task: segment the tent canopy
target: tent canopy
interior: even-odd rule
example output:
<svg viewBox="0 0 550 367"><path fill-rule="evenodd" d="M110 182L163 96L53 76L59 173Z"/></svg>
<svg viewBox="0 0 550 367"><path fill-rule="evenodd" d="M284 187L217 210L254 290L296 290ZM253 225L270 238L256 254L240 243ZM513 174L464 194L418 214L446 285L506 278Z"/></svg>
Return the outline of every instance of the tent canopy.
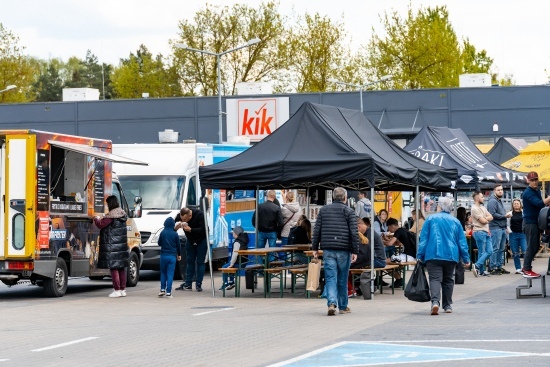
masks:
<svg viewBox="0 0 550 367"><path fill-rule="evenodd" d="M518 155L521 150L527 147L527 142L523 139L519 139L507 138L501 137L497 142L485 155L493 162L500 165L505 162Z"/></svg>
<svg viewBox="0 0 550 367"><path fill-rule="evenodd" d="M207 188L233 189L264 188L300 188L318 186L331 188L338 186L358 190L374 187L380 190L412 190L417 184L423 189L447 191L452 189L457 176L457 170L435 167L408 154L382 133L359 111L305 102L288 121L263 140L237 156L213 165L200 167L201 186Z"/></svg>
<svg viewBox="0 0 550 367"><path fill-rule="evenodd" d="M539 175L539 179L542 181L550 181L550 145L548 141L544 140L539 141L529 145L521 151L519 155L501 164L505 167L523 172L536 171Z"/></svg>
<svg viewBox="0 0 550 367"><path fill-rule="evenodd" d="M490 161L479 150L461 129L452 129L445 127L424 126L419 133L404 149L411 154L435 165L444 168L457 168L459 176L456 187L463 190L483 189L492 188L496 182L506 187L512 186L519 188L526 187L526 182L523 174L502 167Z"/></svg>

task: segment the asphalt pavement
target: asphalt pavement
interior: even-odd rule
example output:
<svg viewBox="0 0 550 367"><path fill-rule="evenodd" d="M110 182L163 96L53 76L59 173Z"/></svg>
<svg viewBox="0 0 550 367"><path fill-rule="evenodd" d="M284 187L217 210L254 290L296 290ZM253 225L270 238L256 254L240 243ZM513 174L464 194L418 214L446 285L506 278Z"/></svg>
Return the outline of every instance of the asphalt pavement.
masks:
<svg viewBox="0 0 550 367"><path fill-rule="evenodd" d="M213 299L209 277L204 278L203 292L174 290L174 299L157 298L159 287L158 272L143 272L137 287L128 289L128 297L112 299L107 297L111 290L110 280L70 279L67 294L61 298L45 298L40 287L24 284L9 288L0 284L0 367L15 366L200 366L358 366L393 365L424 366L428 365L463 366L546 366L550 365L550 329L546 318L550 310L550 298L516 299L516 287L527 282L522 276L514 274L511 261L505 266L512 274L476 278L467 270L465 284L455 286L453 313L429 316L430 304L409 302L398 289L393 296L387 287L382 294L375 293L374 300L350 299L351 313L328 318L326 300L318 298L305 299L303 284L294 296L286 289L283 299L278 298L278 282L274 280L272 297L265 299L261 287L253 294L243 287L240 298L235 298L232 290L225 299L218 290ZM547 258L536 258L534 270L546 274ZM540 280L533 280L533 288L525 292L540 292ZM215 272L215 289L221 286L221 273Z"/></svg>

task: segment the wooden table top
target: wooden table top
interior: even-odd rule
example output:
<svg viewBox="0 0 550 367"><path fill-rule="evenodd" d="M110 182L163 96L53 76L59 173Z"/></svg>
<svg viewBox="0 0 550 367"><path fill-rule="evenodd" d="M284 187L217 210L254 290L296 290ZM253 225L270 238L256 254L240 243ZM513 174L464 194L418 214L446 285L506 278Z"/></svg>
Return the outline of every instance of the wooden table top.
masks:
<svg viewBox="0 0 550 367"><path fill-rule="evenodd" d="M298 248L291 246L287 246L285 247L274 247L258 248L243 250L239 250L238 249L237 254L242 255L263 255L268 254L274 252L283 252L294 251L298 250Z"/></svg>

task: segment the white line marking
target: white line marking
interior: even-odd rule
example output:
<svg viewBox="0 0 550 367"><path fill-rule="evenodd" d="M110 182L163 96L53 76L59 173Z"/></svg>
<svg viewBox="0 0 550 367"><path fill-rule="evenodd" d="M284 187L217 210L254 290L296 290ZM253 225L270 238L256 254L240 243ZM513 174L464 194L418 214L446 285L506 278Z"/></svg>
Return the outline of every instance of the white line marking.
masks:
<svg viewBox="0 0 550 367"><path fill-rule="evenodd" d="M90 337L82 339L81 339L68 342L50 346L33 350L30 351L34 352L39 352L48 350L62 347L79 343L91 340L97 339L99 337Z"/></svg>
<svg viewBox="0 0 550 367"><path fill-rule="evenodd" d="M364 342L367 343L426 343L450 343L461 342L465 343L470 342L550 342L550 339L476 339L454 340L439 340L400 340L386 341L382 341Z"/></svg>
<svg viewBox="0 0 550 367"><path fill-rule="evenodd" d="M496 340L472 340L468 339L466 340L422 340L412 341L408 340L394 341L378 341L374 342L364 341L349 341L339 342L287 360L267 366L268 367L281 367L306 359L310 357L346 344L371 344L371 345L391 343L404 343L405 347L407 343L420 343L427 342L431 343L436 342L478 342L482 341L499 342L505 341L512 342L549 342L550 340L544 339L534 340L526 339ZM496 352L509 353L509 355L493 356L483 356L452 359L453 360L482 359L501 358L525 356L545 356L550 355L550 353L536 353L516 352L493 350L487 350L487 351ZM419 361L403 362L394 362L388 364L398 364L419 363ZM459 349L477 351L485 351L483 350L468 348L455 348ZM360 364L356 365L347 365L350 367L357 367L364 366L364 364ZM446 349L448 348L431 346L429 348L435 348ZM388 363L379 363L375 365L384 365ZM439 360L431 360L428 362L436 362ZM337 366L325 366L328 367L339 367ZM440 360L444 362L449 360Z"/></svg>
<svg viewBox="0 0 550 367"><path fill-rule="evenodd" d="M0 362L9 361L9 359L0 359Z"/></svg>
<svg viewBox="0 0 550 367"><path fill-rule="evenodd" d="M201 313L193 314L193 316L200 316L212 313L224 311L231 310L235 309L232 307L228 307L230 308L225 308L212 311L203 312Z"/></svg>

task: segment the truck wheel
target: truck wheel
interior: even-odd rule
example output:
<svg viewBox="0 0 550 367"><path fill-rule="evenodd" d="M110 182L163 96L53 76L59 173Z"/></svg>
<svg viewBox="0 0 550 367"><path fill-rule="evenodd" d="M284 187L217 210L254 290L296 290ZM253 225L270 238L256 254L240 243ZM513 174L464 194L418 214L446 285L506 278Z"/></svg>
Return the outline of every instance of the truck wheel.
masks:
<svg viewBox="0 0 550 367"><path fill-rule="evenodd" d="M68 280L68 273L67 266L64 260L59 257L56 262L56 267L54 277L43 280L45 294L49 297L62 297L66 293Z"/></svg>
<svg viewBox="0 0 550 367"><path fill-rule="evenodd" d="M127 281L126 286L129 287L134 287L138 284L139 278L139 260L137 255L135 252L131 252L130 255L129 264L127 272Z"/></svg>

